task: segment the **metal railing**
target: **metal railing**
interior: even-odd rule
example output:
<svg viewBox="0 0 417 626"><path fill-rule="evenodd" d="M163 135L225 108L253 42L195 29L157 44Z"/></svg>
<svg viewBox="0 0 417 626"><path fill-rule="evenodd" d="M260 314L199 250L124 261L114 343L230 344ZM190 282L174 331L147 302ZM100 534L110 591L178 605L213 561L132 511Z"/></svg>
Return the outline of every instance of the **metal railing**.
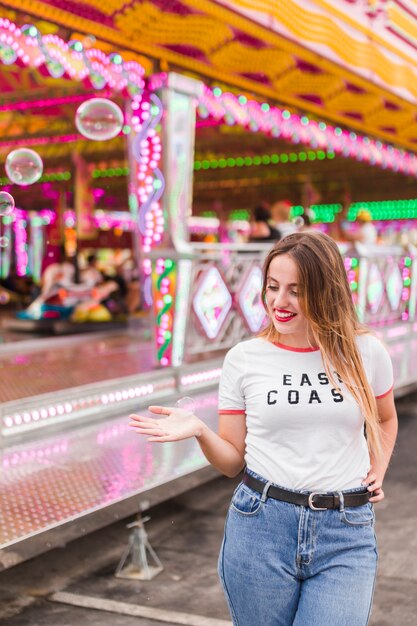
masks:
<svg viewBox="0 0 417 626"><path fill-rule="evenodd" d="M266 319L260 296L263 262L271 244L194 244L191 287L184 355L186 361L194 360L198 355L215 353L229 348L239 341L257 333ZM414 320L416 316L417 278L417 250L411 246L404 248L400 246L368 246L357 244L350 246L340 246L360 321L372 326L385 326Z"/></svg>

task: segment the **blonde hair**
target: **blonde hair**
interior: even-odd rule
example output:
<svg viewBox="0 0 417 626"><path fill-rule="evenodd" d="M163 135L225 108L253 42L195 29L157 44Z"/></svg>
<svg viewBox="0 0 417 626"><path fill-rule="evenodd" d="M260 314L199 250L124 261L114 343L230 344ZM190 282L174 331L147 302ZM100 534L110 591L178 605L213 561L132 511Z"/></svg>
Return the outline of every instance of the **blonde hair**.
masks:
<svg viewBox="0 0 417 626"><path fill-rule="evenodd" d="M303 232L289 235L277 243L270 251L265 261L263 271L262 300L266 309L265 300L269 267L273 259L280 255L288 254L295 262L298 270L298 287L300 307L308 321L314 343L320 348L326 373L331 381L336 387L335 374L343 381L359 406L364 417L369 451L378 458L381 454L381 432L375 398L366 374L356 339L357 334L369 333L368 329L359 322L354 306L342 257L336 244L329 236L318 232ZM258 335L272 341L279 341L279 334L270 319L269 325Z"/></svg>

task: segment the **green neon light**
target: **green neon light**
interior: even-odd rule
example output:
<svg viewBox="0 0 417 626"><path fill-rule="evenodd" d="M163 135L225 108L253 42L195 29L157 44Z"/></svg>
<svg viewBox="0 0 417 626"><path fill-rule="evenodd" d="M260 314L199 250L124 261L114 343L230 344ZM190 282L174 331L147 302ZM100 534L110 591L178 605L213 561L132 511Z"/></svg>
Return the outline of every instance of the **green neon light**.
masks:
<svg viewBox="0 0 417 626"><path fill-rule="evenodd" d="M379 221L409 219L417 219L417 199L410 199L406 200L375 201L371 202L356 202L351 204L348 210L346 220L352 222L356 221L357 215L359 211L365 209L370 213L372 220ZM314 213L314 223L329 223L334 221L335 215L342 210L342 205L338 203L332 204L322 204L312 205L311 209ZM296 206L291 208L292 216L300 215L305 211L303 207Z"/></svg>
<svg viewBox="0 0 417 626"><path fill-rule="evenodd" d="M250 213L248 210L242 209L236 209L231 211L229 218L232 221L242 221L240 220L248 221L250 217Z"/></svg>
<svg viewBox="0 0 417 626"><path fill-rule="evenodd" d="M70 171L62 171L60 172L51 172L43 174L34 184L45 182L65 181L70 180L72 176ZM11 181L6 177L0 177L0 186L10 185Z"/></svg>
<svg viewBox="0 0 417 626"><path fill-rule="evenodd" d="M263 165L274 165L280 163L285 164L289 162L291 163L320 160L321 161L327 159L331 160L335 158L335 153L331 151L326 152L322 150L314 151L313 150L296 152L275 154L269 154L240 157L242 156L225 158L196 160L194 163L194 171L206 170L219 168L248 167Z"/></svg>
<svg viewBox="0 0 417 626"><path fill-rule="evenodd" d="M290 213L290 217L292 218L303 215L304 213L304 207L303 207L300 205L295 205L291 207Z"/></svg>
<svg viewBox="0 0 417 626"><path fill-rule="evenodd" d="M119 167L117 168L113 168L97 169L93 170L92 175L93 179L101 178L116 177L127 176L130 171L128 167Z"/></svg>

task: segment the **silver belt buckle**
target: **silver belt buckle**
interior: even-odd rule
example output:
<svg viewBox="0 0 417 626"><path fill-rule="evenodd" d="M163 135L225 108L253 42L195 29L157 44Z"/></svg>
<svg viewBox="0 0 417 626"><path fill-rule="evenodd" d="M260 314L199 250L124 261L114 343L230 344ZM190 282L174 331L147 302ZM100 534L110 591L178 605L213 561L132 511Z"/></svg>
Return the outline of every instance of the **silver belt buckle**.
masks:
<svg viewBox="0 0 417 626"><path fill-rule="evenodd" d="M311 510L318 511L327 510L326 507L322 508L323 507L316 507L314 504L313 500L314 496L321 496L328 495L318 492L313 492L309 494L308 499L308 505Z"/></svg>

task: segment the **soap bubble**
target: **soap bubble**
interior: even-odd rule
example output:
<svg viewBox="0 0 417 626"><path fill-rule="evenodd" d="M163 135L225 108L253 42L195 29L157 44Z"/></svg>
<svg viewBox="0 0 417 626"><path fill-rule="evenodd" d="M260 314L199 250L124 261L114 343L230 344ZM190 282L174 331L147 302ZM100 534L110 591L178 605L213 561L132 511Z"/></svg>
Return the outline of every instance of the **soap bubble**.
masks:
<svg viewBox="0 0 417 626"><path fill-rule="evenodd" d="M112 101L102 98L93 98L82 103L78 108L76 113L75 122L78 131L86 138L97 141L111 139L117 136L120 132L124 124L124 116L119 106Z"/></svg>
<svg viewBox="0 0 417 626"><path fill-rule="evenodd" d="M3 236L1 236L0 239L0 248L6 248L9 244L9 239L7 237Z"/></svg>
<svg viewBox="0 0 417 626"><path fill-rule="evenodd" d="M15 207L15 202L13 196L7 192L3 191L0 194L0 216L10 215L13 211Z"/></svg>
<svg viewBox="0 0 417 626"><path fill-rule="evenodd" d="M186 396L185 396L183 397L182 397L176 401L175 406L177 408L194 412L196 408L196 404L194 399L190 397Z"/></svg>
<svg viewBox="0 0 417 626"><path fill-rule="evenodd" d="M301 216L296 216L292 221L297 228L301 228L305 225L305 221L303 217Z"/></svg>
<svg viewBox="0 0 417 626"><path fill-rule="evenodd" d="M42 176L43 168L43 163L41 157L33 150L25 148L19 148L9 153L6 160L5 168L8 178L14 183L21 186L31 185L38 180Z"/></svg>

